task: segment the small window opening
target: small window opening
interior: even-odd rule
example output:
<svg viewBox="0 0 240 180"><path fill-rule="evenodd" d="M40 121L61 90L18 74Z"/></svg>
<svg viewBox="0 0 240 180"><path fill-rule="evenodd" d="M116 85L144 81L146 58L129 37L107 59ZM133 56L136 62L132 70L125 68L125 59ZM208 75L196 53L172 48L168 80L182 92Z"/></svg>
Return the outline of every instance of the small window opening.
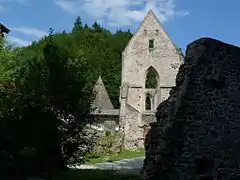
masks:
<svg viewBox="0 0 240 180"><path fill-rule="evenodd" d="M147 35L147 30L144 30L144 35Z"/></svg>
<svg viewBox="0 0 240 180"><path fill-rule="evenodd" d="M153 49L154 47L154 39L150 39L149 42L149 49Z"/></svg>
<svg viewBox="0 0 240 180"><path fill-rule="evenodd" d="M151 110L151 99L150 94L146 94L146 99L145 106L145 110Z"/></svg>
<svg viewBox="0 0 240 180"><path fill-rule="evenodd" d="M159 34L159 30L157 28L156 30L156 35L158 35Z"/></svg>

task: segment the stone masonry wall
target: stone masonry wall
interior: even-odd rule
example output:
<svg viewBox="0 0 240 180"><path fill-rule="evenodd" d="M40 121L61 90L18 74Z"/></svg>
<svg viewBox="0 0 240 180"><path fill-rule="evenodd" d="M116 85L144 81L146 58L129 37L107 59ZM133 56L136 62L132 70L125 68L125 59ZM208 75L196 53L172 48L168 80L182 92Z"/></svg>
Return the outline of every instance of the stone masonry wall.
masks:
<svg viewBox="0 0 240 180"><path fill-rule="evenodd" d="M127 104L125 119L124 124L124 148L126 149L133 150L138 148L139 146L139 138L143 137L143 135L139 128L139 127L141 124L140 118L139 116L139 112L137 111L133 108Z"/></svg>
<svg viewBox="0 0 240 180"><path fill-rule="evenodd" d="M134 35L126 47L122 54L122 78L121 87L124 91L124 85L128 87L125 99L120 99L121 104L120 111L120 118L122 123L126 125L124 130L126 138L125 139L125 148L128 149L136 146L135 140L142 141L144 132L146 132L140 128L146 125L142 123L142 115L145 113L146 91L150 89L145 89L146 77L150 68L156 70L158 83L158 87L156 90L156 97L154 103L154 108L167 96L169 89L175 86L175 80L178 69L183 62L182 59L182 55L179 50L173 43L167 34L154 13L150 10L145 17L139 28ZM149 47L149 41L154 41L154 48ZM137 110L132 112L131 107ZM139 143L140 148L144 143ZM125 106L127 102L129 106ZM131 120L127 118L131 116Z"/></svg>
<svg viewBox="0 0 240 180"><path fill-rule="evenodd" d="M220 180L236 179L240 179L240 100L240 48L209 38L203 38L190 43L187 47L186 56L183 64L180 68L176 80L176 86L170 93L170 97L159 105L157 115L157 122L151 124L151 129L148 134L145 146L146 150L146 156L142 172L142 178L146 180L160 179L169 180L211 179L213 176Z"/></svg>
<svg viewBox="0 0 240 180"><path fill-rule="evenodd" d="M160 79L159 84L160 87L171 87L175 86L175 79L178 69L182 63L182 56L178 49L175 46L163 28L156 16L151 10L144 19L139 28L132 38L122 54L122 83L127 83L132 86L136 86L145 87L145 76L148 69L151 65L155 69ZM149 40L154 38L154 48L150 50L149 47Z"/></svg>

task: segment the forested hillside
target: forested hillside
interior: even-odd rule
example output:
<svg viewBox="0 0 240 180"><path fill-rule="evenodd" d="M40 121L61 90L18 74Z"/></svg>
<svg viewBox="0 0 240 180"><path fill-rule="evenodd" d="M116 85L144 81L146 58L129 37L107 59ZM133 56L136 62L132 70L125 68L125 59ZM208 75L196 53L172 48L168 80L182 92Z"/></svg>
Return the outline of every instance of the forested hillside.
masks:
<svg viewBox="0 0 240 180"><path fill-rule="evenodd" d="M78 59L81 74L85 79L87 83L84 88L87 91L91 90L99 75L101 75L105 85L113 104L114 104L115 108L119 108L119 88L121 81L121 58L122 52L132 36L131 31L125 32L120 30L115 33L112 33L95 22L91 27L82 24L81 18L79 16L73 25L72 32L68 33L65 32L53 34L55 42L58 46L66 52L71 59ZM38 42L34 43L29 47L23 49L23 56L32 56L27 58L32 58L36 56L41 56L41 50L49 37L47 37Z"/></svg>

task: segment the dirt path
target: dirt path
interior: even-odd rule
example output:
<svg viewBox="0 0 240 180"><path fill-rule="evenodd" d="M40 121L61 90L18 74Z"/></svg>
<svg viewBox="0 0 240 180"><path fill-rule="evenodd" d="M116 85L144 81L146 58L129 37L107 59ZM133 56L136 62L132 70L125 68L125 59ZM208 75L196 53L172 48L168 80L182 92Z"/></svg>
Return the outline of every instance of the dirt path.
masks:
<svg viewBox="0 0 240 180"><path fill-rule="evenodd" d="M133 170L137 170L141 169L141 168L143 164L144 157L137 157L139 158L126 159L118 161L102 163L93 164L83 165L75 167L77 169L94 169L111 170L120 170L124 169Z"/></svg>

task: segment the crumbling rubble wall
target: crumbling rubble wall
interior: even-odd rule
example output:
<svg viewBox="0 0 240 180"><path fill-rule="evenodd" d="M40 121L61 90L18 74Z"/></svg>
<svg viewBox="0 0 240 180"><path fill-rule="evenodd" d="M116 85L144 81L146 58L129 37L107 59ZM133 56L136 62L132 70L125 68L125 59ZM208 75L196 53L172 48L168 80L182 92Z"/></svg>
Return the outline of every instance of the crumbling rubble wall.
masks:
<svg viewBox="0 0 240 180"><path fill-rule="evenodd" d="M176 80L176 86L170 93L170 97L159 105L157 112L157 122L151 124L151 129L148 134L145 143L146 155L142 172L142 178L148 180L158 179L169 180L185 180L196 179L200 177L214 176L220 179L226 180L232 178L240 179L240 116L240 48L233 46L211 38L202 38L189 44L187 48L184 64L180 67Z"/></svg>

